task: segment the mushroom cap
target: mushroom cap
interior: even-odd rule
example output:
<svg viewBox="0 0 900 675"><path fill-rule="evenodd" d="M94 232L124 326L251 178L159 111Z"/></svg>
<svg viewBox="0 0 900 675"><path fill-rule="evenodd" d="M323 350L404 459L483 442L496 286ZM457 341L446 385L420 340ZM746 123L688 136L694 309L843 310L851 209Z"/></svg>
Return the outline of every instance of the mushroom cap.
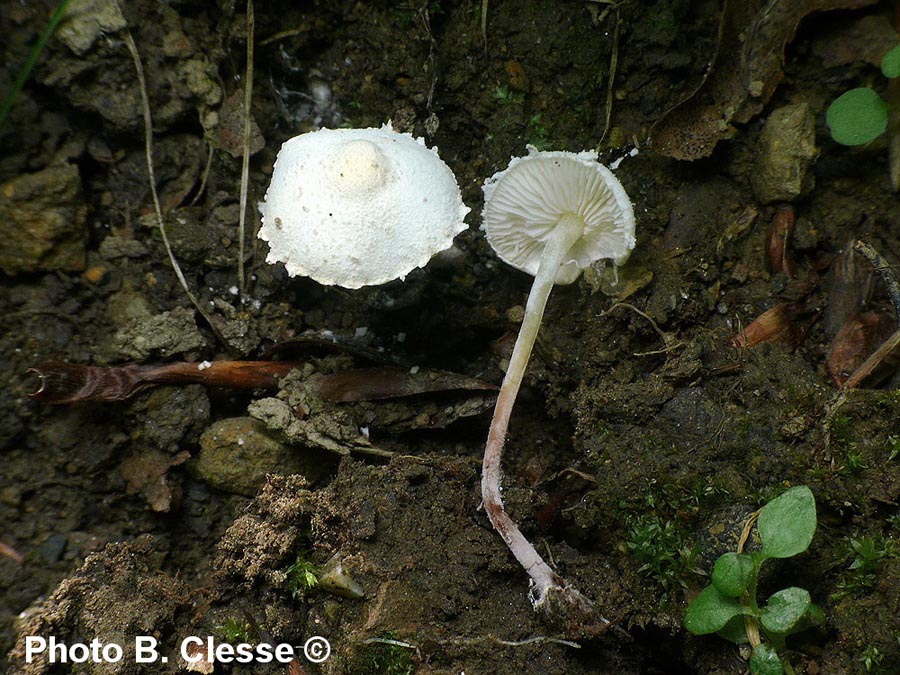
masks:
<svg viewBox="0 0 900 675"><path fill-rule="evenodd" d="M486 180L483 189L485 201L482 227L491 246L501 259L516 268L536 276L545 242L562 215L571 212L581 217L585 224L583 236L569 249L570 256L560 268L555 280L559 284L568 284L576 280L584 268L601 259L612 259L616 265L624 264L635 244L635 221L631 202L622 186L609 169L598 162L596 152L539 151L529 144L527 156L512 159L508 167Z"/></svg>
<svg viewBox="0 0 900 675"><path fill-rule="evenodd" d="M451 246L454 236L467 228L463 220L469 209L463 203L455 176L434 149L427 149L423 140L392 131L390 123L379 129L323 129L297 136L284 143L277 157L265 200L260 206L263 223L258 237L270 243L267 263L283 262L289 275L306 275L325 285L337 285L353 289L404 278L413 269L423 266L438 252Z"/></svg>

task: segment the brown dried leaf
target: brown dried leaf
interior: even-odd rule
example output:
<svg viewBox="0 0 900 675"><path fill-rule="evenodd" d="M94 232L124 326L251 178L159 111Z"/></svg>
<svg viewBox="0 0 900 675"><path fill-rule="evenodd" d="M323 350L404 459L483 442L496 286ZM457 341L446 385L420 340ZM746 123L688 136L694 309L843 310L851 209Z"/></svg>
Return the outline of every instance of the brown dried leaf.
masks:
<svg viewBox="0 0 900 675"><path fill-rule="evenodd" d="M51 360L29 370L40 378L40 388L28 396L44 404L71 404L124 401L145 390L163 384L188 384L197 383L209 386L242 389L260 389L277 387L278 380L299 364L288 362L254 361L218 361L210 363L197 363L183 362L161 365L128 364L108 367L80 365Z"/></svg>
<svg viewBox="0 0 900 675"><path fill-rule="evenodd" d="M795 276L795 267L789 253L790 240L796 220L794 209L788 204L778 209L771 223L768 239L768 259L770 270L774 273L783 273L789 280Z"/></svg>
<svg viewBox="0 0 900 675"><path fill-rule="evenodd" d="M739 348L751 348L762 343L778 343L786 345L792 348L796 347L802 339L806 329L797 320L799 312L797 306L793 303L782 303L771 308L759 316L734 338L733 345Z"/></svg>
<svg viewBox="0 0 900 675"><path fill-rule="evenodd" d="M269 389L277 387L281 378L302 364L291 362L261 361L218 361L203 364L186 362L158 365L129 364L109 367L69 364L59 361L49 361L29 371L40 377L40 388L28 396L45 404L73 404L122 401L150 388L163 384L192 384L239 389ZM484 381L441 370L412 370L385 367L348 370L343 372L312 375L307 381L310 390L323 399L332 402L354 402L406 397L426 393L457 391L493 391L498 387Z"/></svg>
<svg viewBox="0 0 900 675"><path fill-rule="evenodd" d="M892 26L888 16L879 14L864 16L855 21L844 23L835 30L829 31L815 37L812 45L811 54L820 60L823 68L835 68L850 65L856 62L863 62L875 67L880 67L881 59L887 51L897 44L897 30Z"/></svg>
<svg viewBox="0 0 900 675"><path fill-rule="evenodd" d="M719 141L733 136L736 130L732 123L745 123L759 113L768 101L783 76L784 52L801 20L811 13L840 9L855 9L875 4L875 0L725 0L720 20L719 39L711 67L695 91L663 115L651 129L652 147L663 155L682 160L694 160L709 156Z"/></svg>
<svg viewBox="0 0 900 675"><path fill-rule="evenodd" d="M717 257L721 258L724 254L726 245L742 236L753 224L756 220L758 213L757 209L751 205L747 205L742 210L735 218L731 219L728 225L717 243L716 252Z"/></svg>
<svg viewBox="0 0 900 675"><path fill-rule="evenodd" d="M882 313L870 311L851 316L843 325L832 342L826 363L826 367L832 379L837 386L842 386L857 369L893 332L896 324L892 317ZM873 373L871 383L889 375L893 368L887 367Z"/></svg>
<svg viewBox="0 0 900 675"><path fill-rule="evenodd" d="M339 373L314 375L310 380L319 396L332 402L347 402L376 400L403 397L432 392L472 390L477 391L495 390L496 386L486 382L454 373L440 370L419 370L415 372L397 368L371 368L351 370Z"/></svg>

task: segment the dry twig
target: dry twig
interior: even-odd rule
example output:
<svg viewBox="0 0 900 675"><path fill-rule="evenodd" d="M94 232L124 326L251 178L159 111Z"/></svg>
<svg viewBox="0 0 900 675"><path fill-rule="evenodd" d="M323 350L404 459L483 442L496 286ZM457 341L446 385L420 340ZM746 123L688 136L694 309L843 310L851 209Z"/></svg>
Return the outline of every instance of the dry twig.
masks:
<svg viewBox="0 0 900 675"><path fill-rule="evenodd" d="M870 245L860 240L853 245L854 250L862 255L872 266L881 279L886 288L899 321L900 321L900 287L889 263Z"/></svg>

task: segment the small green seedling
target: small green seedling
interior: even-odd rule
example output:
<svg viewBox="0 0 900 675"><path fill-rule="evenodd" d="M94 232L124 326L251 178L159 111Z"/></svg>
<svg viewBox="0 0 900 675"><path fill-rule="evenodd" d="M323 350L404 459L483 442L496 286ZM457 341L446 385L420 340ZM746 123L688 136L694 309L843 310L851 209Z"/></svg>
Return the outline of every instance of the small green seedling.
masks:
<svg viewBox="0 0 900 675"><path fill-rule="evenodd" d="M851 146L867 144L886 131L890 106L878 93L868 87L860 87L848 91L836 99L829 107L826 113L826 121L833 139L840 144ZM882 73L889 78L900 77L900 44L886 53L881 62Z"/></svg>
<svg viewBox="0 0 900 675"><path fill-rule="evenodd" d="M525 97L523 92L512 91L509 87L503 86L497 86L494 91L493 94L494 99L497 100L500 105L504 107L516 104L521 105L524 101Z"/></svg>
<svg viewBox="0 0 900 675"><path fill-rule="evenodd" d="M299 553L296 560L286 571L286 584L293 599L315 588L319 585L319 572L318 568L304 558L306 557Z"/></svg>
<svg viewBox="0 0 900 675"><path fill-rule="evenodd" d="M792 675L794 671L784 656L786 637L824 621L824 614L811 600L809 591L798 587L789 587L772 594L765 605L760 607L757 598L757 583L761 566L766 560L793 557L807 550L817 528L814 496L807 486L798 486L790 489L764 506L758 513L757 526L762 544L761 549L752 553L733 552L725 553L716 561L712 576L712 584L704 589L688 607L684 621L686 629L696 635L716 634L738 644L749 642L753 648L749 664L752 675Z"/></svg>
<svg viewBox="0 0 900 675"><path fill-rule="evenodd" d="M848 553L853 557L851 563L838 584L839 591L832 597L839 599L851 594L864 594L872 591L878 583L879 576L886 561L894 555L895 547L893 541L879 533L873 536L869 535L849 539Z"/></svg>

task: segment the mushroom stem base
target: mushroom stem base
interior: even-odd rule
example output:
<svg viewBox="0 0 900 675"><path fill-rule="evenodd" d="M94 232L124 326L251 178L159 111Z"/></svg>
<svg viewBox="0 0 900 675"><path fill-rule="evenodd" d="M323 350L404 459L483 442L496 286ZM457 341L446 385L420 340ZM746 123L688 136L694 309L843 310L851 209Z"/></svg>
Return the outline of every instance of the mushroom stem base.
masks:
<svg viewBox="0 0 900 675"><path fill-rule="evenodd" d="M569 213L562 216L545 244L540 263L527 303L525 314L496 404L485 449L482 478L482 498L486 512L492 524L532 580L531 598L535 608L558 609L562 607L549 608L549 604L565 606L565 613L570 615L572 608L582 615L590 611L590 602L548 566L505 511L501 495L501 460L510 417L540 326L548 298L558 271L568 252L583 233L584 223L579 216Z"/></svg>

